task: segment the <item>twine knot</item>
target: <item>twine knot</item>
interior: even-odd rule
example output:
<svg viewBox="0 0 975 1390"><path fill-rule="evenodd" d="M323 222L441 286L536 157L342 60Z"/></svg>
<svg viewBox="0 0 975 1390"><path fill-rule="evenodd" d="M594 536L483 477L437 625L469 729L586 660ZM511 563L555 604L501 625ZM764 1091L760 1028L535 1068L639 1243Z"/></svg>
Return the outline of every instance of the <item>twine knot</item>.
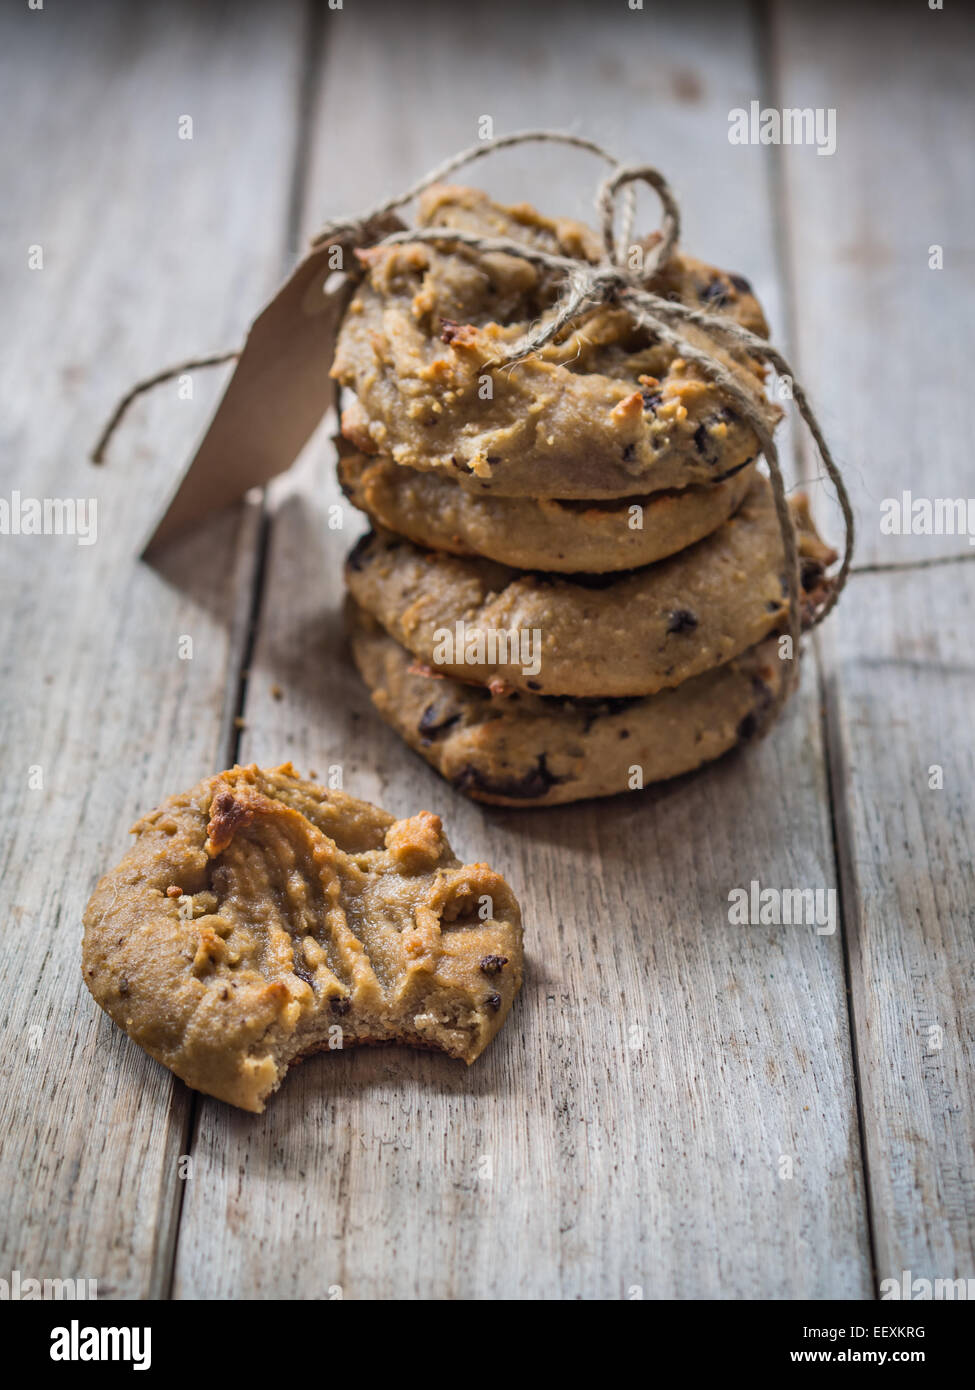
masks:
<svg viewBox="0 0 975 1390"><path fill-rule="evenodd" d="M618 291L626 287L631 278L624 267L615 263L610 263L597 266L587 276L580 276L584 284L587 278L590 297L605 300L615 297Z"/></svg>

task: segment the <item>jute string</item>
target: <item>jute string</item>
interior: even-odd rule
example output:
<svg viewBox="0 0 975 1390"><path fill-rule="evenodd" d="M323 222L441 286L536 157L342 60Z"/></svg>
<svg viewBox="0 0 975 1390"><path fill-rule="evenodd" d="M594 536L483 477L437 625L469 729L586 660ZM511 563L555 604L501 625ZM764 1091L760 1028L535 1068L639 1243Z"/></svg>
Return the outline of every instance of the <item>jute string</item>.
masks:
<svg viewBox="0 0 975 1390"><path fill-rule="evenodd" d="M680 234L680 209L664 175L650 165L625 166L596 142L566 132L522 131L480 143L447 159L407 189L361 215L329 221L312 240L313 249L338 238L353 249L365 248L370 222L398 210L455 171L497 151L526 143L554 143L588 151L610 164L611 172L598 188L595 201L606 256L597 264L534 248L508 238L439 227L409 228L367 243L374 246L418 241L464 246L483 255L499 253L520 258L561 277L564 289L550 316L486 366L509 369L545 346L599 304L615 304L658 340L666 343L710 378L737 407L758 438L768 466L784 553L789 616L790 657L786 675L763 723L770 723L795 684L802 617L797 542L779 456L768 422L767 405L757 386L754 395L720 356L690 342L680 329L691 325L737 360L746 355L767 363L790 384L791 397L816 446L841 508L845 532L841 566L809 623L818 625L836 605L851 572L856 524L846 487L808 398L785 357L768 342L732 320L665 299L649 290L648 285L673 252ZM142 393L186 371L227 362L240 355L242 349L184 362L137 384L120 402L93 450L92 461L102 463L109 442L130 404ZM638 268L629 267L635 204L634 185L644 183L658 195L663 211L659 239L640 255ZM965 554L940 560L862 567L862 573L919 567L975 557ZM616 236L617 199L623 192L620 236Z"/></svg>

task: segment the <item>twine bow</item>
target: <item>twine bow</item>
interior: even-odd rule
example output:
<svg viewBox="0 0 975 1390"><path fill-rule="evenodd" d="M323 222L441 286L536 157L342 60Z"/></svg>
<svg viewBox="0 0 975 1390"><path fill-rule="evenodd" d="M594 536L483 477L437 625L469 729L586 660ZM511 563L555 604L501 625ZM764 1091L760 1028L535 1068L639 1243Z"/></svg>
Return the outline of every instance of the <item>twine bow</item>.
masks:
<svg viewBox="0 0 975 1390"><path fill-rule="evenodd" d="M486 141L452 156L407 189L362 215L328 222L312 240L312 249L337 240L351 249L420 241L468 247L483 254L501 253L528 261L562 277L565 287L548 320L534 325L519 342L507 348L488 366L511 368L542 348L598 304L613 303L626 311L633 321L700 369L732 401L755 432L767 462L784 552L791 644L789 671L767 713L767 726L795 684L802 618L797 542L777 449L763 409L763 397L751 394L720 356L690 342L681 330L691 325L733 355L743 352L771 366L780 378L789 379L791 397L814 441L843 513L845 536L841 566L809 623L819 624L836 605L851 569L856 524L847 490L807 397L785 357L762 337L725 318L663 298L647 287L675 249L680 231L680 209L665 177L651 165L624 165L597 143L576 135L553 131L524 131ZM406 228L376 240L370 228L458 169L499 150L530 142L563 144L593 153L611 166L611 173L598 187L595 199L605 256L598 264L530 247L511 239L440 227ZM642 182L657 194L663 209L659 239L642 253L638 268L629 266L635 203L634 186ZM120 403L92 454L97 462L130 402L141 392L193 366L215 365L239 354L229 353L185 363L136 386ZM616 236L617 199L623 193L621 234Z"/></svg>

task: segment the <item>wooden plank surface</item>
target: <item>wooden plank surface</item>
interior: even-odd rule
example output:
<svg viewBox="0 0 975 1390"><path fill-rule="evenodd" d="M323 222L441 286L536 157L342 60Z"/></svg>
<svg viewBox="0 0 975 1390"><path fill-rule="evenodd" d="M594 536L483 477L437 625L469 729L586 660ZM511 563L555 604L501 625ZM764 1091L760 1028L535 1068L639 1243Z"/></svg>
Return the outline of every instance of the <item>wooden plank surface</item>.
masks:
<svg viewBox="0 0 975 1390"><path fill-rule="evenodd" d="M682 12L561 6L558 24L533 27L503 6L476 7L459 27L447 11L317 7L320 53L298 1L273 7L94 4L3 13L0 74L14 130L0 152L4 495L97 498L98 542L80 547L71 536L2 537L0 635L3 885L0 1273L98 1278L102 1296L247 1297L871 1297L884 1277L972 1278L975 1219L971 912L973 579L967 567L855 579L789 714L771 739L694 778L613 802L523 813L478 808L453 792L377 720L343 650L340 562L361 525L338 495L325 431L272 494L266 559L256 504L237 509L147 568L137 550L220 386L198 374L192 402L167 389L137 407L101 473L83 455L120 386L172 359L230 345L279 275L294 231L367 204L477 136L477 124L573 127L670 174L683 201L688 249L750 276L815 396L856 490L863 562L964 549L959 538L880 535L882 498L972 494L964 373L972 357L972 193L961 132L971 127L972 21L957 7L894 21L885 8L770 9L770 34L745 4ZM401 812L441 810L457 851L505 871L523 902L531 973L509 1024L475 1068L404 1050L325 1055L300 1068L259 1119L191 1096L100 1017L79 979L80 914L95 877L118 857L135 815L227 758L256 585L261 587L240 755L342 773L346 789ZM519 153L477 166L470 180L555 211L587 216L593 161ZM837 153L728 146L727 112L753 100L837 108ZM833 887L839 857L845 931L730 926L726 902L733 886ZM314 65L315 106L304 110L306 64ZM928 269L930 245L944 245L945 270ZM193 1178L180 1182L176 1159L189 1151ZM190 114L195 138L179 141L177 119ZM41 245L44 270L28 270L29 247ZM567 80L585 54L585 86Z"/></svg>
<svg viewBox="0 0 975 1390"><path fill-rule="evenodd" d="M510 812L479 809L449 789L376 718L344 652L340 625L341 561L360 525L346 506L343 530L328 529L328 506L337 501L332 450L322 437L275 494L263 598L247 694L241 756L263 762L292 757L302 770L341 766L345 788L402 814L426 805L441 812L459 854L490 860L509 877L524 906L530 969L525 989L502 1035L470 1072L445 1058L387 1050L324 1056L301 1067L260 1119L200 1100L194 1142L197 1175L185 1193L174 1283L175 1296L344 1297L724 1297L869 1296L872 1288L840 939L802 928L731 928L727 893L737 885L832 887L833 857L814 665L776 736L700 776L636 797L551 811ZM304 226L364 206L476 137L476 118L492 114L497 132L538 124L582 128L632 158L656 160L674 179L687 211L687 243L696 253L748 273L781 323L767 151L748 151L731 167L726 114L761 89L749 7L730 4L710 13L706 29L674 9L647 14L561 6L558 24L529 31L502 7L479 8L445 28L433 8L387 11L380 26L358 9L324 15L324 60L310 143ZM532 198L551 211L587 214L593 161L517 154L471 175L502 195ZM585 94L567 78L585 53Z"/></svg>
<svg viewBox="0 0 975 1390"><path fill-rule="evenodd" d="M975 762L971 735L975 680L970 641L975 607L974 567L962 566L855 579L829 640L833 653L827 694L849 941L852 993L879 1279L975 1277L975 1136L971 845L975 831ZM975 15L963 6L917 7L894 24L888 6L864 5L804 13L783 10L775 35L783 104L837 109L837 151L828 159L797 149L784 162L801 360L847 463L859 510L861 562L886 563L966 550L964 537L881 534L881 503L909 489L917 499L975 497L975 460L968 442L975 286L975 209L969 139L975 113ZM929 269L930 247L944 247L944 269ZM943 790L929 787L929 768L943 767Z"/></svg>
<svg viewBox="0 0 975 1390"><path fill-rule="evenodd" d="M93 882L124 850L128 825L167 793L192 782L222 758L226 692L236 687L235 616L255 559L254 515L237 508L197 539L176 546L157 570L137 563L138 548L214 398L218 381L197 376L193 401L178 399L175 383L135 409L103 471L92 469L85 455L114 400L133 378L173 359L235 344L256 301L276 282L284 254L303 14L295 4L277 5L273 15L188 4L5 7L0 23L0 74L6 125L2 148L2 445L6 496L97 499L97 541L81 547L71 535L0 538L3 595L0 618L3 880L0 1190L4 1193L0 1268L27 1276L95 1278L102 1296L153 1296L167 1290L191 1095L114 1028L83 989L80 973L80 917ZM42 246L44 269L28 270L28 248ZM192 115L194 140L178 139L178 120ZM192 660L178 656L182 638L192 638Z"/></svg>

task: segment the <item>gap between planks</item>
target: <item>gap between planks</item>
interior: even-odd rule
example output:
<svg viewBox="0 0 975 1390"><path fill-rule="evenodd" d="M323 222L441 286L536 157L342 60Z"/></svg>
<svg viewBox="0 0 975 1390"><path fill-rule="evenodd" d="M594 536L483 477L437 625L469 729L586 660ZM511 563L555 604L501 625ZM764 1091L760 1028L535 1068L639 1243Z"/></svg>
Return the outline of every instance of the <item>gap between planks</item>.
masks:
<svg viewBox="0 0 975 1390"><path fill-rule="evenodd" d="M266 576L272 525L265 488L260 491L260 505L248 513L232 584L236 600L229 646L228 673L218 744L221 770L234 766L238 760L250 667L256 639ZM300 86L296 103L295 130L281 271L282 279L300 250L301 229L305 212L310 135L317 99L324 43L324 14L320 0L306 0ZM181 1181L176 1187L163 1237L157 1244L151 1282L163 1299L172 1300L186 1183ZM191 1155L196 1141L200 1094L190 1090L182 1137L182 1152Z"/></svg>
<svg viewBox="0 0 975 1390"><path fill-rule="evenodd" d="M869 1163L856 1016L853 996L849 937L856 882L849 875L853 831L849 807L844 791L849 782L838 774L837 759L842 756L827 690L836 679L830 643L821 641L821 632L814 631L807 635L807 661L811 661L819 699L821 737L824 750L830 838L842 949L843 977L848 1025L851 1070L854 1093L870 1275L875 1295L880 1296L874 1206ZM782 338L799 380L805 380L798 335L798 287L783 146L770 147L770 179L774 252L781 288ZM778 0L754 0L756 57L763 106L779 109L783 107L778 16ZM807 486L822 476L810 454L814 452L804 431L797 429L789 440L794 476Z"/></svg>

